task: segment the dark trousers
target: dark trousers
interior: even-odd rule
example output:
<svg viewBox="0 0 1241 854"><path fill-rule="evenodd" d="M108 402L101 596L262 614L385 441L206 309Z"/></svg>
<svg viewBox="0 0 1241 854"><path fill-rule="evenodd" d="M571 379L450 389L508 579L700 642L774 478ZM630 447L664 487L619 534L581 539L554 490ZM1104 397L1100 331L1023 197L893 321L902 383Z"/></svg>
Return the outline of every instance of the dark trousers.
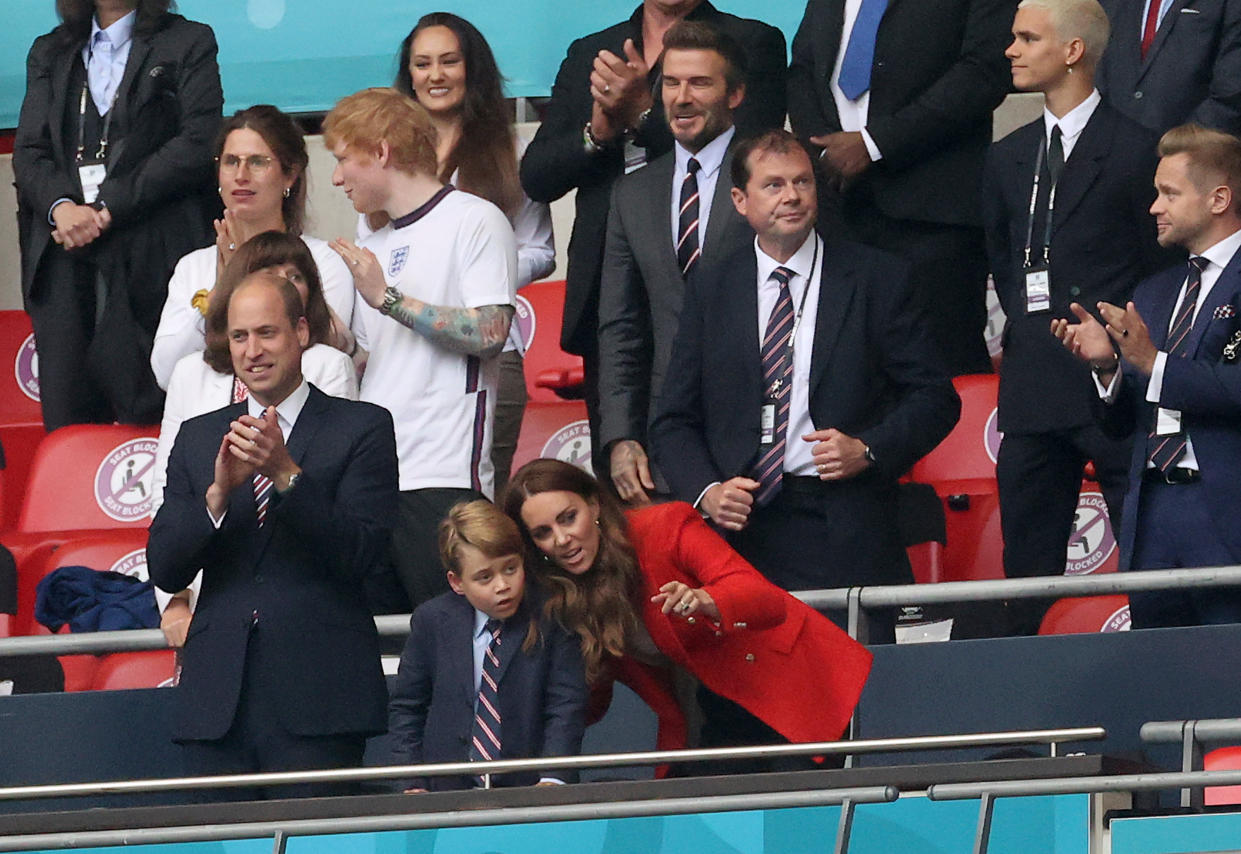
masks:
<svg viewBox="0 0 1241 854"><path fill-rule="evenodd" d="M1130 568L1135 571L1161 569L1231 565L1241 562L1241 558L1215 535L1216 523L1210 511L1210 501L1200 482L1172 485L1148 481L1141 489L1134 551ZM1227 588L1205 588L1200 590L1135 592L1128 594L1133 628L1187 626L1241 622L1241 591Z"/></svg>
<svg viewBox="0 0 1241 854"><path fill-rule="evenodd" d="M54 246L45 253L33 294L24 303L31 320L38 348L40 391L45 429L50 430L75 423L101 423L158 424L162 415L164 396L156 384L149 363L153 330L144 330L137 321L125 285L107 281L86 253L68 253Z"/></svg>
<svg viewBox="0 0 1241 854"><path fill-rule="evenodd" d="M1091 425L1060 431L1032 434L1006 433L1000 447L996 468L1004 545L1003 555L1005 575L1010 578L1041 577L1064 575L1069 541L1074 528L1084 465L1092 459L1113 527L1117 532L1128 482L1127 472L1131 455L1131 442L1107 438L1097 426ZM1007 602L1006 631L1019 635L1035 635L1050 603L1046 600L1024 599Z"/></svg>
<svg viewBox="0 0 1241 854"><path fill-rule="evenodd" d="M234 720L224 738L213 741L187 741L182 744L185 773L189 776L199 776L358 767L362 765L366 735L355 733L309 736L290 733L280 722L280 708L289 699L278 694L260 675L280 666L278 661L264 663L261 645L252 637L247 649L243 683ZM306 783L261 789L254 787L199 790L196 794L201 801L257 800L265 798L320 797L351 794L357 786L349 783ZM323 690L332 690L332 686L323 686ZM254 633L264 630L258 625Z"/></svg>
<svg viewBox="0 0 1241 854"><path fill-rule="evenodd" d="M984 337L987 319L986 296L987 265L983 228L894 219L883 214L869 199L865 187L861 186L836 206L828 207L855 240L892 253L908 262L914 297L926 313L937 345L951 374L990 373L992 368Z"/></svg>
<svg viewBox="0 0 1241 854"><path fill-rule="evenodd" d="M735 549L770 581L788 591L914 582L897 523L897 491L894 485L884 484L864 475L850 480L826 483L812 477L785 477L783 486L771 503L754 511L743 531L728 534L728 539ZM885 643L894 640L894 611L870 611L871 623L867 643ZM847 630L847 614L843 611L827 611L825 615Z"/></svg>
<svg viewBox="0 0 1241 854"><path fill-rule="evenodd" d="M517 350L503 352L498 359L499 377L493 424L493 439L491 457L494 470L494 494L499 501L511 473L511 466L519 438L521 426L528 398L524 374L524 359Z"/></svg>
<svg viewBox="0 0 1241 854"><path fill-rule="evenodd" d="M439 554L438 541L438 527L453 505L486 497L469 488L428 488L401 492L399 498L397 523L393 531L390 550L391 562L410 600L411 609L439 594L450 590Z"/></svg>

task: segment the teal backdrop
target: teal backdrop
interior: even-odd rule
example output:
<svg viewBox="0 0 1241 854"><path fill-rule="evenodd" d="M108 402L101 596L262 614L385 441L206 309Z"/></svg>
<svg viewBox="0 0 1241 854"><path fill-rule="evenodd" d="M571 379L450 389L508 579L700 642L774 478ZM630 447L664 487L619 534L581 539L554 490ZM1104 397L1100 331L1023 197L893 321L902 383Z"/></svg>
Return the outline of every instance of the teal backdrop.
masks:
<svg viewBox="0 0 1241 854"><path fill-rule="evenodd" d="M445 3L394 3L389 0L178 0L178 10L187 17L212 25L218 41L227 113L255 103L273 103L289 112L326 112L339 97L365 87L392 83L398 46L419 16L431 11L452 11L476 24L494 48L511 97L547 96L557 69L571 40L629 17L637 0L503 0L449 0ZM55 27L54 0L3 0L4 24L0 29L0 128L15 128L25 85L25 58L33 39ZM804 0L724 0L716 5L735 14L762 19L782 29L790 42L805 6Z"/></svg>

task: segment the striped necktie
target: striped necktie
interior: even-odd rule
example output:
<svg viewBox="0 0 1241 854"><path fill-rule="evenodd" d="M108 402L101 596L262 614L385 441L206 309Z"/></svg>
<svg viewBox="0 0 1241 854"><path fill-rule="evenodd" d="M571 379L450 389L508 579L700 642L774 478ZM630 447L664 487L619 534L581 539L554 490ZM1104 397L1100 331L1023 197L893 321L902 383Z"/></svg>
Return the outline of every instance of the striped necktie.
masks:
<svg viewBox="0 0 1241 854"><path fill-rule="evenodd" d="M779 287L777 301L769 318L761 350L764 404L774 404L774 419L773 440L754 466L752 477L761 484L755 494L755 506L761 507L770 502L779 491L782 480L793 371L789 342L793 331L794 313L789 285L795 273L782 265L773 271L770 278L775 280Z"/></svg>
<svg viewBox="0 0 1241 854"><path fill-rule="evenodd" d="M1173 319L1166 341L1165 350L1168 358L1186 358L1189 354L1186 342L1193 325L1194 316L1201 287L1202 274L1209 262L1205 257L1195 256L1190 259L1184 294L1179 311ZM1158 435L1153 428L1147 440L1148 462L1162 472L1166 472L1184 459L1186 448L1186 435L1183 430L1169 435Z"/></svg>
<svg viewBox="0 0 1241 854"><path fill-rule="evenodd" d="M270 501L270 496L272 488L272 480L256 471L252 480L255 499L257 524L259 528L263 526ZM238 376L234 378L232 399L234 404L244 401L248 398L248 389Z"/></svg>
<svg viewBox="0 0 1241 854"><path fill-rule="evenodd" d="M498 684L500 661L498 656L501 639L502 621L492 618L487 621L484 629L492 635L484 655L471 738L469 756L469 761L490 761L501 757L501 718L499 710Z"/></svg>
<svg viewBox="0 0 1241 854"><path fill-rule="evenodd" d="M687 277L690 271L701 255L699 236L699 192L696 174L700 168L699 162L691 157L688 162L686 175L681 186L679 209L677 259L683 278Z"/></svg>

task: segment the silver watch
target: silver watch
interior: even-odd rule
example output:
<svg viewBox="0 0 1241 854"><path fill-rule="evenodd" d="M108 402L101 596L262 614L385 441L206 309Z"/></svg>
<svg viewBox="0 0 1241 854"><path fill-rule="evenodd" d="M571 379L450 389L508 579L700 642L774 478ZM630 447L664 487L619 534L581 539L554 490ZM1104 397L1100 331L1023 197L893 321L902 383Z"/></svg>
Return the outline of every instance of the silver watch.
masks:
<svg viewBox="0 0 1241 854"><path fill-rule="evenodd" d="M384 290L385 297L378 310L383 315L390 315L391 311L404 300L403 294L394 286L389 286Z"/></svg>

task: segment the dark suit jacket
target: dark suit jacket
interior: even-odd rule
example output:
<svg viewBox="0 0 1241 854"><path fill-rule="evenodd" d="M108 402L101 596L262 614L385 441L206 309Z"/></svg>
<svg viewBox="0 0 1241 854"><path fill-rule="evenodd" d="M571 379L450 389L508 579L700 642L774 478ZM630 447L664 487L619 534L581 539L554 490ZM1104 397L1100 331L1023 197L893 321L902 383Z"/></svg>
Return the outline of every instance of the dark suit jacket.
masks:
<svg viewBox="0 0 1241 854"><path fill-rule="evenodd" d="M1208 496L1214 525L1201 536L1223 544L1231 551L1234 562L1241 562L1241 479L1237 475L1237 462L1241 457L1241 361L1224 357L1224 349L1241 331L1241 252L1235 253L1202 304L1190 334L1185 358L1168 357L1161 387L1160 406L1182 411L1182 422L1201 470L1201 487ZM1116 402L1105 410L1110 433L1132 432L1135 437L1129 487L1120 528L1120 569L1143 569L1132 565L1135 539L1143 535L1137 523L1146 461L1146 437L1154 426L1155 406L1145 400L1148 378L1126 363L1122 370L1122 386ZM1148 326L1153 342L1164 350L1174 306L1186 276L1185 265L1176 265L1140 283L1134 295L1135 305ZM1201 565L1201 560L1191 553L1183 556L1183 566Z"/></svg>
<svg viewBox="0 0 1241 854"><path fill-rule="evenodd" d="M1035 164L1045 130L1042 116L997 142L988 153L983 187L984 213L990 267L1007 320L1003 335L1004 352L999 395L999 429L1009 433L1039 433L1091 424L1096 391L1087 366L1071 354L1048 332L1051 317L1072 317L1068 304L1076 300L1092 312L1100 299L1123 307L1140 279L1173 260L1157 245L1155 225L1148 208L1154 199L1155 135L1102 103L1098 106L1067 159L1056 192L1050 253L1051 311L1026 315L1023 261ZM1042 216L1032 239L1034 261L1041 261Z"/></svg>
<svg viewBox="0 0 1241 854"><path fill-rule="evenodd" d="M890 0L878 30L872 70L867 129L884 157L865 172L849 196L873 195L873 202L887 217L939 223L977 225L979 220L978 193L983 155L991 137L991 114L1012 86L1005 50L1017 0ZM794 40L789 75L789 120L801 139L842 130L830 87L831 76L841 44L845 0L810 0Z"/></svg>
<svg viewBox="0 0 1241 854"><path fill-rule="evenodd" d="M168 591L184 590L200 567L205 570L196 611L184 649L175 733L178 739L219 739L232 723L242 685L248 645L259 644L258 659L267 666L256 678L280 698L281 724L297 736L384 732L386 696L374 623L363 598L363 577L387 547L398 497L396 449L391 415L380 407L327 396L314 388L287 441L288 451L304 474L283 498L274 492L263 528L256 525L253 487L248 481L232 492L221 528L214 528L203 499L213 479L215 455L231 421L247 409L240 403L184 422L170 456L164 502L152 524L147 552L150 576L156 585Z"/></svg>
<svg viewBox="0 0 1241 854"><path fill-rule="evenodd" d="M810 378L809 406L815 429L836 428L869 444L878 461L858 477L827 487L843 495L860 490L894 495L896 479L947 435L959 417L960 402L931 342L924 319L911 298L906 265L888 254L836 238L826 238ZM654 455L677 498L693 502L709 484L747 473L760 452L760 409L762 401L755 249L748 241L713 259L688 284L680 325L652 433Z"/></svg>
<svg viewBox="0 0 1241 854"><path fill-rule="evenodd" d="M476 695L473 680L473 637L475 610L463 596L447 592L417 607L411 619L410 631L393 686L389 727L394 739L394 762L412 764L468 761ZM553 621L538 618L541 610L527 585L525 600L516 615L507 621L501 635L498 695L500 704L502 759L579 755L584 731L587 694L579 640ZM496 785L531 785L542 776L553 776L565 782L577 782L577 772L510 773L493 779ZM460 777L434 777L410 781L408 786L437 790L471 787L469 779ZM522 650L531 619L539 621L540 639L528 652Z"/></svg>
<svg viewBox="0 0 1241 854"><path fill-rule="evenodd" d="M670 152L644 168L618 181L613 194L601 282L599 319L601 447L621 439L635 439L648 446L647 428L656 408L654 396L662 388L681 309L684 287L672 235L671 214L676 153ZM732 204L730 172L733 156L731 146L721 165L710 208L700 267L708 256L753 239L753 232Z"/></svg>
<svg viewBox="0 0 1241 854"><path fill-rule="evenodd" d="M603 258L605 228L613 182L624 173L622 146L611 146L593 156L583 149L583 128L591 116L592 100L589 90L589 76L599 50L606 49L622 57L624 40L631 37L641 52L642 6L628 20L572 42L556 76L548 108L537 133L527 149L521 165L521 181L529 198L547 204L576 188L574 226L569 246L564 316L560 346L577 355L593 352L596 342L600 271ZM739 41L748 59L747 97L733 117L742 136L784 125L785 113L786 44L782 33L770 25L720 12L707 0L703 0L687 17L714 25ZM651 82L655 95L653 111L643 126L637 142L646 146L649 161L671 150L673 142L656 85L659 69L652 69Z"/></svg>
<svg viewBox="0 0 1241 854"><path fill-rule="evenodd" d="M1145 59L1141 55L1143 0L1101 0L1111 22L1111 36L1098 73L1098 86L1116 108L1143 125L1160 133L1189 120L1234 134L1241 133L1241 0L1174 0Z"/></svg>
<svg viewBox="0 0 1241 854"><path fill-rule="evenodd" d="M212 165L212 147L220 125L223 101L213 33L208 26L165 13L148 29L139 23L115 104L107 176L98 193L113 217L113 226L89 249L101 267L112 270L142 302L134 311L153 333L173 265L185 253L212 242L211 217L218 207ZM70 92L69 80L75 63L80 66L82 41L70 43L62 27L34 41L27 60L27 87L15 140L13 163L19 202L23 295L28 298L41 287L52 286L39 275L41 259L47 251L60 251L51 240L47 215L53 203L61 197L83 202L74 162L75 150L66 147L66 106L71 106L76 121L77 91ZM147 301L154 304L152 316L146 319Z"/></svg>

